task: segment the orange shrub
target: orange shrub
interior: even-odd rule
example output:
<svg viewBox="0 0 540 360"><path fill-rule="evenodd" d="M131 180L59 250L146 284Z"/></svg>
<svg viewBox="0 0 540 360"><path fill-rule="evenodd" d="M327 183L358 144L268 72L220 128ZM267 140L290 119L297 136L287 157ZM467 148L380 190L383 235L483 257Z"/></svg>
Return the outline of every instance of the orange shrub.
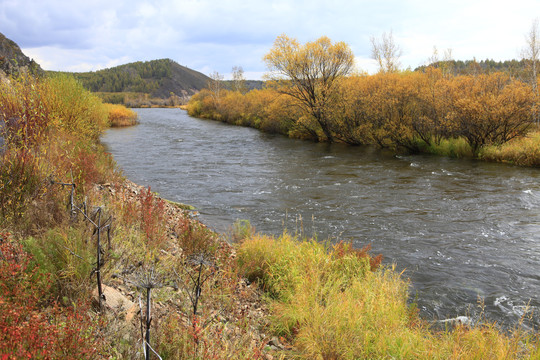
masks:
<svg viewBox="0 0 540 360"><path fill-rule="evenodd" d="M500 145L514 138L524 136L531 124L534 95L530 86L505 74L495 73L475 76L471 75L454 77L444 76L441 70L429 67L423 72L410 72L352 76L344 78L335 84L337 90L325 104L324 128L302 101L286 93L291 82L269 83L265 89L252 91L244 95L239 92L222 91L219 102L215 102L210 91L204 90L192 98L188 106L190 115L214 119L238 125L254 127L265 131L282 133L292 137L322 141L331 141L357 145L372 144L382 147L410 152L433 151L444 140L466 139L473 156L477 156L484 145Z"/></svg>

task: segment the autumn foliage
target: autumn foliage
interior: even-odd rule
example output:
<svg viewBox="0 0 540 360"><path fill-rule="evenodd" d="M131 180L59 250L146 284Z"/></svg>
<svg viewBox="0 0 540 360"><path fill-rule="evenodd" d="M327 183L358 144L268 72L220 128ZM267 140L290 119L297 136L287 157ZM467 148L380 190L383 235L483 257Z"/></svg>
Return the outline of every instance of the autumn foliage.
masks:
<svg viewBox="0 0 540 360"><path fill-rule="evenodd" d="M92 320L88 319L82 306L77 311L73 308L60 306L47 295L51 286L46 274L40 273L38 267L31 265L31 256L23 250L21 245L11 241L9 234L3 232L0 236L0 310L0 359L18 359L22 358L41 359L93 359L100 358L100 347L91 330ZM42 311L45 306L48 311Z"/></svg>
<svg viewBox="0 0 540 360"><path fill-rule="evenodd" d="M118 127L131 126L136 124L138 116L134 111L122 105L114 104L105 104L108 111L108 119L110 127Z"/></svg>
<svg viewBox="0 0 540 360"><path fill-rule="evenodd" d="M354 145L375 145L397 151L438 153L441 142L465 141L467 148L464 152L478 157L485 146L501 146L513 139L525 136L533 125L532 116L536 105L534 92L531 86L508 73L478 73L454 76L434 66L425 67L415 72L381 72L374 75L352 74L352 54L345 43L333 43L326 37L303 45L283 35L276 39L273 47L264 58L269 70L267 88L243 94L237 91L220 91L219 102L215 101L216 94L207 89L192 97L187 109L191 115L214 119L238 125L250 126L266 131L279 133L292 137L317 141L338 142Z"/></svg>
<svg viewBox="0 0 540 360"><path fill-rule="evenodd" d="M215 119L234 124L255 127L265 131L281 133L293 137L324 141L342 142L353 145L375 145L385 148L415 152L424 151L431 146L439 144L443 139L464 138L475 155L485 145L501 145L514 138L524 136L531 127L531 111L533 104L532 90L528 85L505 74L499 73L471 76L444 77L439 69L428 68L425 72L405 73L394 73L352 76L342 79L332 98L324 105L330 108L325 114L325 130L321 127L319 122L292 97L275 88L252 91L246 94L224 91L219 107L213 106L207 90L195 95L187 108L191 115Z"/></svg>

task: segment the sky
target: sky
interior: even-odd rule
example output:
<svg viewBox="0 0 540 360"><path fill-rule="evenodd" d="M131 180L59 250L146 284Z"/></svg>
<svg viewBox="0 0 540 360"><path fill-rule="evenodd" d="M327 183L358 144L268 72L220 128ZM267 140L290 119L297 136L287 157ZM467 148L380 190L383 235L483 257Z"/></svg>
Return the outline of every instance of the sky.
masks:
<svg viewBox="0 0 540 360"><path fill-rule="evenodd" d="M403 50L400 60L403 69L424 65L436 47L441 55L447 49L451 49L455 60L490 59L498 61L520 58L520 51L525 45L525 35L531 28L534 19L540 17L540 0L368 0L86 0L0 0L0 32L18 44L26 55L34 59L46 70L73 71L94 71L131 62L169 58L183 65L208 75L216 70L229 80L233 66L242 66L246 79L261 79L266 70L263 58L279 35L284 34L303 43L327 36L334 42L343 41L349 45L355 56L358 70L373 73L377 68L371 57L371 37L380 38L383 33L392 31L394 42Z"/></svg>

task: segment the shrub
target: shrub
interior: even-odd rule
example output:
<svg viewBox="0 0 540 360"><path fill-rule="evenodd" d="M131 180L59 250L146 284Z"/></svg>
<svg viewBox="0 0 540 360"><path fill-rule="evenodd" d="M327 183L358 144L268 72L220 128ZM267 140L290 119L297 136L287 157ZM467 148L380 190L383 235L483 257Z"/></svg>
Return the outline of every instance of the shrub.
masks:
<svg viewBox="0 0 540 360"><path fill-rule="evenodd" d="M0 155L0 225L14 222L20 220L24 214L30 201L41 195L44 190L37 157L30 150L23 148L18 151L12 148L10 148Z"/></svg>
<svg viewBox="0 0 540 360"><path fill-rule="evenodd" d="M148 244L153 248L158 248L163 245L167 238L165 218L165 212L164 210L165 204L164 200L155 196L151 191L150 186L146 189L139 192L138 197L140 208L140 224L142 232L145 234Z"/></svg>
<svg viewBox="0 0 540 360"><path fill-rule="evenodd" d="M188 218L184 218L179 220L174 226L174 232L177 236L177 243L182 249L185 256L201 254L205 254L210 256L214 254L218 247L218 242L215 233L210 230L199 222L193 221Z"/></svg>
<svg viewBox="0 0 540 360"><path fill-rule="evenodd" d="M97 140L107 125L108 121L108 113L100 98L86 90L82 86L74 77L64 74L60 74L46 79L47 85L50 89L47 93L47 101L50 111L50 121L54 121L57 126L84 139L93 140Z"/></svg>
<svg viewBox="0 0 540 360"><path fill-rule="evenodd" d="M93 332L94 321L83 314L87 314L87 308L81 303L77 309L71 307L65 308L51 302L48 289L50 285L47 279L47 274L40 272L38 267L30 267L31 256L23 250L22 246L9 240L7 234L2 234L2 240L0 246L0 309L1 314L0 321L0 359L21 358L44 359L95 359L103 356L101 347Z"/></svg>
<svg viewBox="0 0 540 360"><path fill-rule="evenodd" d="M109 126L114 127L120 127L131 126L137 124L137 120L138 116L136 112L122 105L105 104L108 112L108 120Z"/></svg>

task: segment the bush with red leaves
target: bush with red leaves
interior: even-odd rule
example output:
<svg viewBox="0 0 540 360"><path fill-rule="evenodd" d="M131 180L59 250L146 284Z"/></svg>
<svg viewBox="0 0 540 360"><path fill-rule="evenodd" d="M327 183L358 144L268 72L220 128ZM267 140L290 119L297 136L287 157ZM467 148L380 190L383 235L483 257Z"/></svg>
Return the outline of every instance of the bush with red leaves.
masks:
<svg viewBox="0 0 540 360"><path fill-rule="evenodd" d="M19 359L97 359L103 356L100 352L100 346L94 335L96 322L88 317L87 306L79 304L76 311L73 307L64 307L60 306L50 299L50 286L45 275L39 273L36 266L32 270L29 264L32 257L22 249L21 245L9 239L9 234L0 232L0 360Z"/></svg>

